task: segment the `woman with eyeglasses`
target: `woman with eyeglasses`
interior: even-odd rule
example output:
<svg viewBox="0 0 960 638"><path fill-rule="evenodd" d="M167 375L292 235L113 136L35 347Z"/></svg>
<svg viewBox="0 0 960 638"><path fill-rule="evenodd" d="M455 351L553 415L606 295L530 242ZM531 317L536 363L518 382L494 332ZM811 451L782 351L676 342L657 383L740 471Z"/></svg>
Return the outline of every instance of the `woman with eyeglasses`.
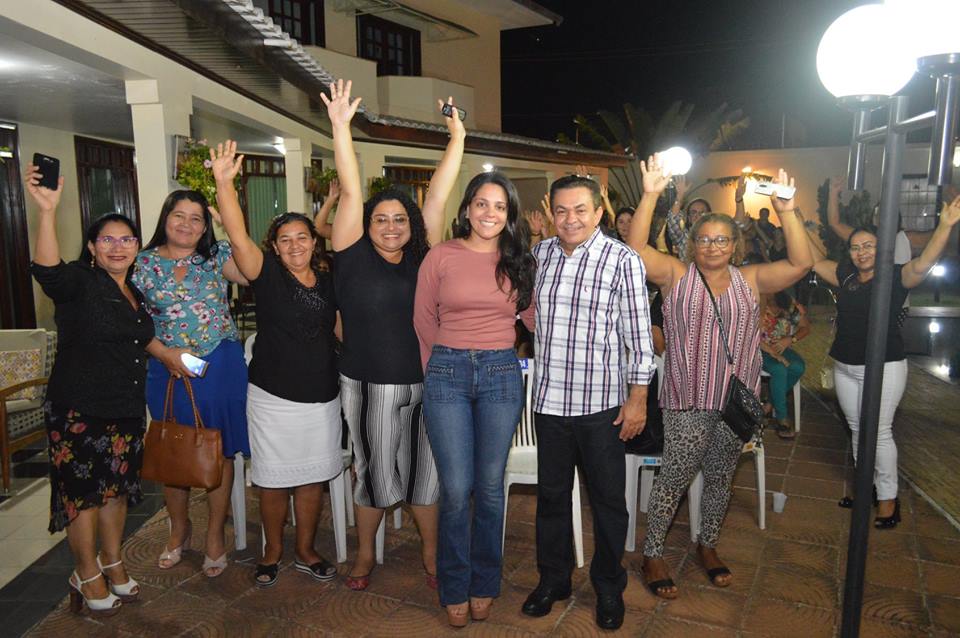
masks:
<svg viewBox="0 0 960 638"><path fill-rule="evenodd" d="M733 576L717 555L716 549L722 524L731 495L733 475L744 443L721 418L730 378L735 375L749 388L758 393L760 381L760 295L779 292L805 276L813 262L793 199L770 198L782 222L787 243L788 258L777 262L737 267L742 262L744 247L740 231L732 217L720 214L705 214L691 226L684 252L690 259L689 264L654 249L647 241L657 199L670 181L656 154L641 164L644 193L630 228L629 245L638 251L646 266L648 279L660 287L663 297L664 331L666 343L664 385L661 402L664 417L664 447L661 470L655 481L648 514L643 567L644 578L655 596L674 599L678 593L663 557L664 541L680 500L699 470L704 476L698 556L711 582L718 587L728 587ZM794 185L781 169L778 183ZM733 363L729 363L720 339L725 338Z"/></svg>
<svg viewBox="0 0 960 638"><path fill-rule="evenodd" d="M283 531L291 489L296 520L295 569L321 582L333 579L337 568L315 551L315 539L324 483L342 473L340 401L335 353L337 315L332 276L319 268L323 242L310 219L299 213L286 213L273 218L261 248L246 233L243 214L233 182L242 165L243 155L236 156L236 143L228 140L211 150L212 169L217 187L217 201L237 266L253 288L257 301L257 333L249 370L247 413L251 446L252 481L258 488L265 543L262 559L255 569L255 585L262 588L277 583L283 546Z"/></svg>
<svg viewBox="0 0 960 638"><path fill-rule="evenodd" d="M76 567L69 579L71 611L79 613L85 604L93 616L115 614L123 603L139 598L139 584L127 574L120 557L121 541L128 506L142 500L140 480L145 429L144 385L146 374L146 345L153 337L153 327L139 291L131 284L130 276L139 243L137 229L132 221L120 214L108 214L91 223L78 260L67 264L62 261L56 233L56 213L65 180L61 176L56 191L39 185L38 167L28 165L25 185L38 210L37 240L31 272L44 292L54 301L58 345L43 407L48 438L51 492L49 532L54 533L65 529Z"/></svg>
<svg viewBox="0 0 960 638"><path fill-rule="evenodd" d="M899 312L909 290L919 285L929 273L945 249L953 227L960 219L960 196L942 208L938 226L920 255L903 265L895 265L894 270L880 408L874 480L878 502L874 524L877 529L894 528L900 521L898 493L897 450L892 431L894 414L905 389L908 367L898 321ZM852 231L847 240L849 259L840 263L826 259L818 260L814 267L817 274L831 286L837 287L837 331L829 353L834 360L835 385L838 399L852 433L852 443L855 460L858 452L860 411L867 345L866 340L872 284L876 265L877 233L875 227L860 227ZM846 496L838 502L841 507L852 507L853 500Z"/></svg>
<svg viewBox="0 0 960 638"><path fill-rule="evenodd" d="M220 430L224 457L221 485L207 491L208 519L202 572L209 578L218 577L228 567L224 531L233 480L233 456L239 452L249 456L246 414L247 371L239 335L229 310L228 286L230 282L247 285L234 260L230 243L214 238L212 208L204 195L194 190L177 190L169 194L163 204L153 237L137 258L133 281L144 297L147 310L154 320L155 337L147 349L152 356L148 366L146 395L150 413L155 419L163 415L166 390L170 377L190 377L199 413L206 427ZM189 516L189 488L164 485L164 496L169 518L170 536L158 559L159 569L169 569L178 564L191 543L192 525ZM178 382L175 386L173 403L175 419L180 423L192 424L194 420L192 405L184 385ZM203 377L196 377L180 359L184 352L206 360L209 365Z"/></svg>
<svg viewBox="0 0 960 638"><path fill-rule="evenodd" d="M341 398L353 445L356 475L355 496L359 551L345 583L353 590L367 589L375 563L375 538L385 510L405 501L409 506L421 536L421 555L427 586L436 590L437 512L439 478L422 416L423 374L413 321L415 293L419 268L431 245L441 242L445 204L457 178L464 149L465 130L459 117L445 117L450 140L429 184L422 211L402 190L388 189L363 202L360 176L349 125L361 99L350 100L351 83L340 80L330 86L330 98L322 94L332 126L336 168L340 184L338 210L333 223L331 241L336 255L335 284L343 325L343 349L340 364Z"/></svg>

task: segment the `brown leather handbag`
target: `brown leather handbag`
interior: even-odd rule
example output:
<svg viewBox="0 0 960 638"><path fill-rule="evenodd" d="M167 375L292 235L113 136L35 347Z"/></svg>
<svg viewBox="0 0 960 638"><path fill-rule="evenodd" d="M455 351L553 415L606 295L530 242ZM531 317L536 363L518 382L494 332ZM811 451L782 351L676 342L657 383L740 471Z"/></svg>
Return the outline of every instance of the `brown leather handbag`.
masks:
<svg viewBox="0 0 960 638"><path fill-rule="evenodd" d="M187 377L182 379L191 402L195 424L190 426L177 423L173 414L173 399L175 378L171 377L168 382L162 420L152 420L146 434L143 465L141 474L142 478L170 486L212 489L221 484L223 463L221 435L219 430L205 428L196 405L191 385Z"/></svg>

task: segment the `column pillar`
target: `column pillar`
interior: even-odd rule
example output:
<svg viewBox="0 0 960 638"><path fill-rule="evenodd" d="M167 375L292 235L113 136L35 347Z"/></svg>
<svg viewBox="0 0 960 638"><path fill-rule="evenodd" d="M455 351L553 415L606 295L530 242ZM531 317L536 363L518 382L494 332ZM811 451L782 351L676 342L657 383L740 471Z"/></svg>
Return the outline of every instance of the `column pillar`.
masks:
<svg viewBox="0 0 960 638"><path fill-rule="evenodd" d="M306 191L306 183L304 177L304 167L310 166L311 143L301 138L292 138L284 137L283 142L285 150L285 163L287 210L312 216L311 204Z"/></svg>
<svg viewBox="0 0 960 638"><path fill-rule="evenodd" d="M144 242L148 240L153 233L159 218L161 205L169 192L181 187L173 180L175 135L190 136L190 116L192 112L192 100L189 92L181 91L162 92L158 80L127 80L125 84L127 102L130 106L134 137L137 177L138 198Z"/></svg>

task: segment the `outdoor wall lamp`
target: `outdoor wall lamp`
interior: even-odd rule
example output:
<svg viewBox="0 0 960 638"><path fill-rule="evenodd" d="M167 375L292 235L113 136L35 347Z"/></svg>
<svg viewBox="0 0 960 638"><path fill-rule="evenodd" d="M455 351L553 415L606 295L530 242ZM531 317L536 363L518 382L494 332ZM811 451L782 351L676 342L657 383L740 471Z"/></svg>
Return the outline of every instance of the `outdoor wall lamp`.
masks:
<svg viewBox="0 0 960 638"><path fill-rule="evenodd" d="M884 362L889 321L895 236L897 232L904 146L908 132L933 128L928 176L929 184L940 186L950 183L960 99L960 41L955 32L960 21L960 2L955 0L888 0L886 4L860 6L840 16L825 32L818 48L816 63L821 82L844 107L853 111L853 131L848 162L848 187L855 190L862 189L867 142L884 140L876 269L872 287L867 338L868 343L860 417L859 448L844 590L841 635L845 638L859 636L870 519L870 509ZM934 110L908 118L908 97L896 95L911 79L917 70L936 79L936 100ZM887 125L868 130L870 112L882 107L887 107ZM932 334L941 327L935 321L928 326Z"/></svg>

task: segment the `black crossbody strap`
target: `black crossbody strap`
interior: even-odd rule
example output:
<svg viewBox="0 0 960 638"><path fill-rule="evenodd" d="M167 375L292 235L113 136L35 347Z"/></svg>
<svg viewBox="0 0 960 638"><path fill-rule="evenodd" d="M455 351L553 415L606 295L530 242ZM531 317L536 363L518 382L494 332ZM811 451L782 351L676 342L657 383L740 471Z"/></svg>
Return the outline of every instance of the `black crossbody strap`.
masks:
<svg viewBox="0 0 960 638"><path fill-rule="evenodd" d="M727 338L727 333L717 304L709 285L700 269L695 266L698 273L706 289L715 313L715 317L721 333L721 341L729 364L732 366L734 362L728 347Z"/></svg>

